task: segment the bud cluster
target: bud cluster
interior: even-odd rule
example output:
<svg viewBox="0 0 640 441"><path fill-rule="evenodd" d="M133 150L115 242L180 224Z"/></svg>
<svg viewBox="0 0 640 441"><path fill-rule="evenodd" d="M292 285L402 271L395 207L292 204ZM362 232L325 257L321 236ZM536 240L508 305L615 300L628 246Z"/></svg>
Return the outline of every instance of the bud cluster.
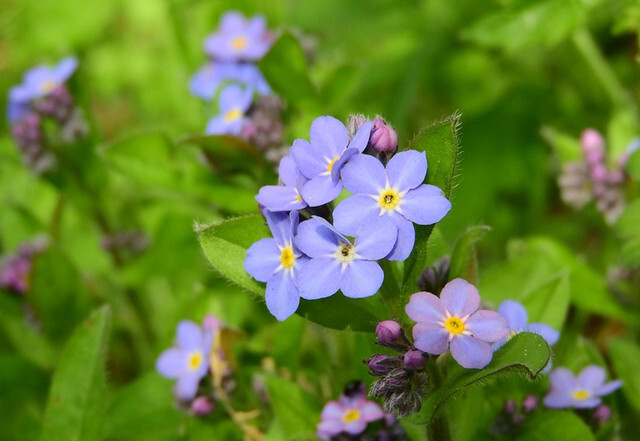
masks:
<svg viewBox="0 0 640 441"><path fill-rule="evenodd" d="M427 377L424 371L427 361L426 354L412 346L406 337L400 324L392 320L386 320L378 324L376 328L377 343L396 351L399 355L376 354L364 361L368 366L371 375L380 377L371 388L370 395L384 399L383 407L386 412L394 413L400 416L405 416L418 411L421 406L421 396L423 395Z"/></svg>
<svg viewBox="0 0 640 441"><path fill-rule="evenodd" d="M274 164L278 164L283 157L288 153L288 146L283 144L283 137L284 127L282 121L282 116L283 104L281 99L274 95L262 95L255 99L248 112L248 121L242 129L241 137L250 143L259 150L263 151L269 161Z"/></svg>
<svg viewBox="0 0 640 441"><path fill-rule="evenodd" d="M0 262L0 288L18 294L24 294L29 290L33 261L36 255L44 250L46 246L46 241L42 240L38 240L33 242L22 244L19 249L15 254L5 256Z"/></svg>
<svg viewBox="0 0 640 441"><path fill-rule="evenodd" d="M398 137L397 133L392 126L387 123L383 118L378 115L373 119L373 127L365 153L378 157L382 162L386 164L387 160L395 153L398 147ZM347 123L347 127L350 137L353 137L360 127L369 120L363 115L358 114L350 116Z"/></svg>

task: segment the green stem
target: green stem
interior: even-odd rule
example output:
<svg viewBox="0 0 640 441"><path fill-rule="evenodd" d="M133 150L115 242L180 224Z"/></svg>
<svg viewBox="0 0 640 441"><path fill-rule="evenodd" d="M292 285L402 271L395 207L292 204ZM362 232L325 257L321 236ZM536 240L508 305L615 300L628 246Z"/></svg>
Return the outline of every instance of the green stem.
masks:
<svg viewBox="0 0 640 441"><path fill-rule="evenodd" d="M426 433L428 441L450 441L451 437L448 424L444 415L443 412L439 412L434 415L433 420L426 425ZM428 393L432 393L443 384L443 376L439 365L436 360L437 356L431 355L429 358L427 365L428 383Z"/></svg>

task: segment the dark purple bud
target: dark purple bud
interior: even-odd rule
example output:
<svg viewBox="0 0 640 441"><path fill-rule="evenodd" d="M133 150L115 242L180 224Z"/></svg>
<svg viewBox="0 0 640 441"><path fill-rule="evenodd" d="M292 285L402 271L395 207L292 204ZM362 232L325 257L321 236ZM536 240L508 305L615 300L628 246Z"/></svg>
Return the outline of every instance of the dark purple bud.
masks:
<svg viewBox="0 0 640 441"><path fill-rule="evenodd" d="M391 320L387 320L379 323L376 328L375 332L379 343L383 345L391 345L397 342L402 338L403 334L402 328L398 322Z"/></svg>
<svg viewBox="0 0 640 441"><path fill-rule="evenodd" d="M385 375L395 368L399 365L399 357L393 357L381 354L377 354L364 361L368 366L370 370L370 374L376 376L380 376Z"/></svg>
<svg viewBox="0 0 640 441"><path fill-rule="evenodd" d="M538 399L535 395L531 394L525 397L522 404L522 408L525 413L528 413L532 411L537 407L538 403Z"/></svg>
<svg viewBox="0 0 640 441"><path fill-rule="evenodd" d="M343 392L344 395L348 397L355 398L357 397L366 398L367 389L365 384L360 381L353 381L348 383Z"/></svg>
<svg viewBox="0 0 640 441"><path fill-rule="evenodd" d="M380 152L391 153L395 152L398 146L398 137L396 131L381 118L377 116L374 120L374 127L371 134L369 143L375 151Z"/></svg>
<svg viewBox="0 0 640 441"><path fill-rule="evenodd" d="M214 409L214 404L210 398L205 396L201 396L195 398L191 404L191 412L196 415L200 416L204 416L210 414Z"/></svg>
<svg viewBox="0 0 640 441"><path fill-rule="evenodd" d="M594 410L592 418L599 424L603 424L607 422L611 419L612 412L609 406L604 405L600 405Z"/></svg>
<svg viewBox="0 0 640 441"><path fill-rule="evenodd" d="M512 415L516 413L517 411L517 406L514 400L507 400L504 406L504 410L507 414Z"/></svg>
<svg viewBox="0 0 640 441"><path fill-rule="evenodd" d="M416 349L413 349L405 353L403 360L404 365L406 369L413 371L421 370L426 364L426 359L421 351Z"/></svg>

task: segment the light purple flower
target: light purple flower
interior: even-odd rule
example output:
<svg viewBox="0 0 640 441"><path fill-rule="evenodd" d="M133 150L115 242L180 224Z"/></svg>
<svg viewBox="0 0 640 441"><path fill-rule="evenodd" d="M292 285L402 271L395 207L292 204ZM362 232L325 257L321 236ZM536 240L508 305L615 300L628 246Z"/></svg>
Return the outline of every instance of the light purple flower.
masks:
<svg viewBox="0 0 640 441"><path fill-rule="evenodd" d="M219 104L220 115L212 118L209 122L206 129L206 134L211 135L217 135L230 134L236 136L240 135L242 128L248 121L245 115L251 104L253 94L251 90L242 88L236 85L230 85L224 88L220 95Z"/></svg>
<svg viewBox="0 0 640 441"><path fill-rule="evenodd" d="M368 423L385 418L385 414L379 405L375 402L366 400L365 393L355 393L353 396L341 395L339 401L330 401L323 408L321 416L321 421L317 426L317 437L323 440L329 440L333 437L341 433L346 433L350 435L359 435L365 431Z"/></svg>
<svg viewBox="0 0 640 441"><path fill-rule="evenodd" d="M309 181L301 189L302 198L312 207L318 206L332 201L339 195L343 188L340 178L340 172L347 161L355 155L362 152L366 148L373 126L373 122L364 122L350 141L346 127L338 120L330 116L323 116L315 119L311 125L310 134L310 142L300 139L295 140L290 150L292 156L299 170ZM355 232L346 234L355 234Z"/></svg>
<svg viewBox="0 0 640 441"><path fill-rule="evenodd" d="M496 312L485 310L478 310L480 303L480 297L476 288L465 280L458 278L446 284L441 293L439 298L432 293L422 292L413 294L405 308L407 315L417 323L413 328L414 346L424 352L437 355L444 353L450 348L452 357L464 368L483 368L492 360L493 352L490 344L507 336L509 330L505 319Z"/></svg>
<svg viewBox="0 0 640 441"><path fill-rule="evenodd" d="M280 162L278 171L280 181L285 185L272 186L274 185L263 186L255 198L261 204L271 211L282 211L299 210L307 207L307 204L302 198L300 191L302 187L308 180L300 174L291 156L287 154Z"/></svg>
<svg viewBox="0 0 640 441"><path fill-rule="evenodd" d="M360 298L374 295L383 283L384 272L376 261L383 258L392 248L397 236L397 229L392 221L382 218L363 224L355 235L355 240L353 244L327 221L315 215L313 218L301 223L295 242L299 249L311 258L301 268L299 282L300 294L303 299L313 300L327 297L341 290L346 297Z"/></svg>
<svg viewBox="0 0 640 441"><path fill-rule="evenodd" d="M602 402L601 397L610 393L619 388L622 384L622 380L617 380L605 383L606 373L604 369L596 365L589 365L582 370L576 378L567 368L561 367L554 370L550 375L551 387L549 392L545 397L543 402L546 407L553 408L595 408Z"/></svg>
<svg viewBox="0 0 640 441"><path fill-rule="evenodd" d="M549 346L555 345L559 338L559 332L548 325L543 323L527 323L528 319L528 315L526 310L523 305L516 301L512 300L504 300L498 308L498 313L506 319L509 329L509 333L507 337L499 341L494 344L494 351L501 347L511 338L515 335L521 332L530 332L538 334L543 337Z"/></svg>
<svg viewBox="0 0 640 441"><path fill-rule="evenodd" d="M225 13L222 17L218 31L212 34L205 40L204 49L209 56L218 61L255 61L261 59L269 49L273 41L273 36L266 28L265 18L261 16L255 16L247 20L241 13L234 11Z"/></svg>
<svg viewBox="0 0 640 441"><path fill-rule="evenodd" d="M388 216L394 220L399 230L398 240L393 250L387 259L401 261L406 259L412 251L415 240L415 231L412 223L423 225L433 224L441 220L451 208L451 204L439 187L423 184L427 171L426 153L410 150L395 154L388 162L386 169L380 161L370 155L356 155L342 168L342 181L346 189L354 194L338 204L334 212L334 222L337 228L347 234L352 235L365 218L379 216Z"/></svg>
<svg viewBox="0 0 640 441"><path fill-rule="evenodd" d="M184 401L192 400L196 394L200 380L206 375L209 364L209 357L213 342L213 331L206 329L202 329L192 321L184 320L178 324L176 346L166 350L160 355L156 362L156 368L160 374L168 378L177 379L174 391L177 398Z"/></svg>
<svg viewBox="0 0 640 441"><path fill-rule="evenodd" d="M283 212L271 212L267 210L262 210L274 238L263 239L255 243L248 249L244 264L245 270L258 281L266 283L265 299L268 310L280 321L284 320L293 314L299 306L300 296L298 287L300 268L308 258L302 255L293 240L298 226L298 211L293 211L288 215Z"/></svg>
<svg viewBox="0 0 640 441"><path fill-rule="evenodd" d="M208 101L213 99L221 86L226 82L230 82L237 83L247 89L255 91L260 94L265 95L270 93L270 88L259 69L255 65L248 63L237 63L209 62L195 73L191 79L189 87L192 94L198 97Z"/></svg>

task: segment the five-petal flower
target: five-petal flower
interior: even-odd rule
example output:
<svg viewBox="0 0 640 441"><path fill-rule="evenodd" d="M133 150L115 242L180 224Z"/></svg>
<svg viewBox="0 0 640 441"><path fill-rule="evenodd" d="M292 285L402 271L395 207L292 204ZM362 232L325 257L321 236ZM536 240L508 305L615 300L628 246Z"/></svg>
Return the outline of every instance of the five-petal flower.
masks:
<svg viewBox="0 0 640 441"><path fill-rule="evenodd" d="M236 136L240 134L243 127L248 121L245 115L251 104L253 95L252 89L244 89L237 85L230 85L224 88L220 95L219 104L220 115L212 118L209 122L206 129L206 134L213 135L231 134Z"/></svg>
<svg viewBox="0 0 640 441"><path fill-rule="evenodd" d="M580 372L577 377L570 371L566 368L560 367L551 372L549 376L551 383L551 387L549 393L545 396L544 401L545 406L551 408L593 408L597 406L602 402L601 397L610 393L619 388L622 384L622 380L617 380L605 383L606 377L606 373L604 369L596 365L589 365Z"/></svg>
<svg viewBox="0 0 640 441"><path fill-rule="evenodd" d="M302 187L308 180L300 174L291 156L287 154L280 162L278 171L280 180L284 185L272 186L273 185L263 186L256 197L257 201L271 211L280 211L299 210L307 207L307 204L302 198L300 191Z"/></svg>
<svg viewBox="0 0 640 441"><path fill-rule="evenodd" d="M341 395L339 401L330 401L324 406L321 416L321 421L317 426L317 437L323 440L329 440L333 437L341 433L345 433L351 435L358 435L364 432L368 423L382 419L386 416L380 406L375 402L366 400L365 393L358 392L351 396Z"/></svg>
<svg viewBox="0 0 640 441"><path fill-rule="evenodd" d="M224 14L221 19L218 31L212 34L205 40L204 47L206 53L214 59L222 61L256 61L263 57L270 47L273 41L272 35L268 32L264 16L255 16L249 19L245 18L242 14L236 11L232 11Z"/></svg>

